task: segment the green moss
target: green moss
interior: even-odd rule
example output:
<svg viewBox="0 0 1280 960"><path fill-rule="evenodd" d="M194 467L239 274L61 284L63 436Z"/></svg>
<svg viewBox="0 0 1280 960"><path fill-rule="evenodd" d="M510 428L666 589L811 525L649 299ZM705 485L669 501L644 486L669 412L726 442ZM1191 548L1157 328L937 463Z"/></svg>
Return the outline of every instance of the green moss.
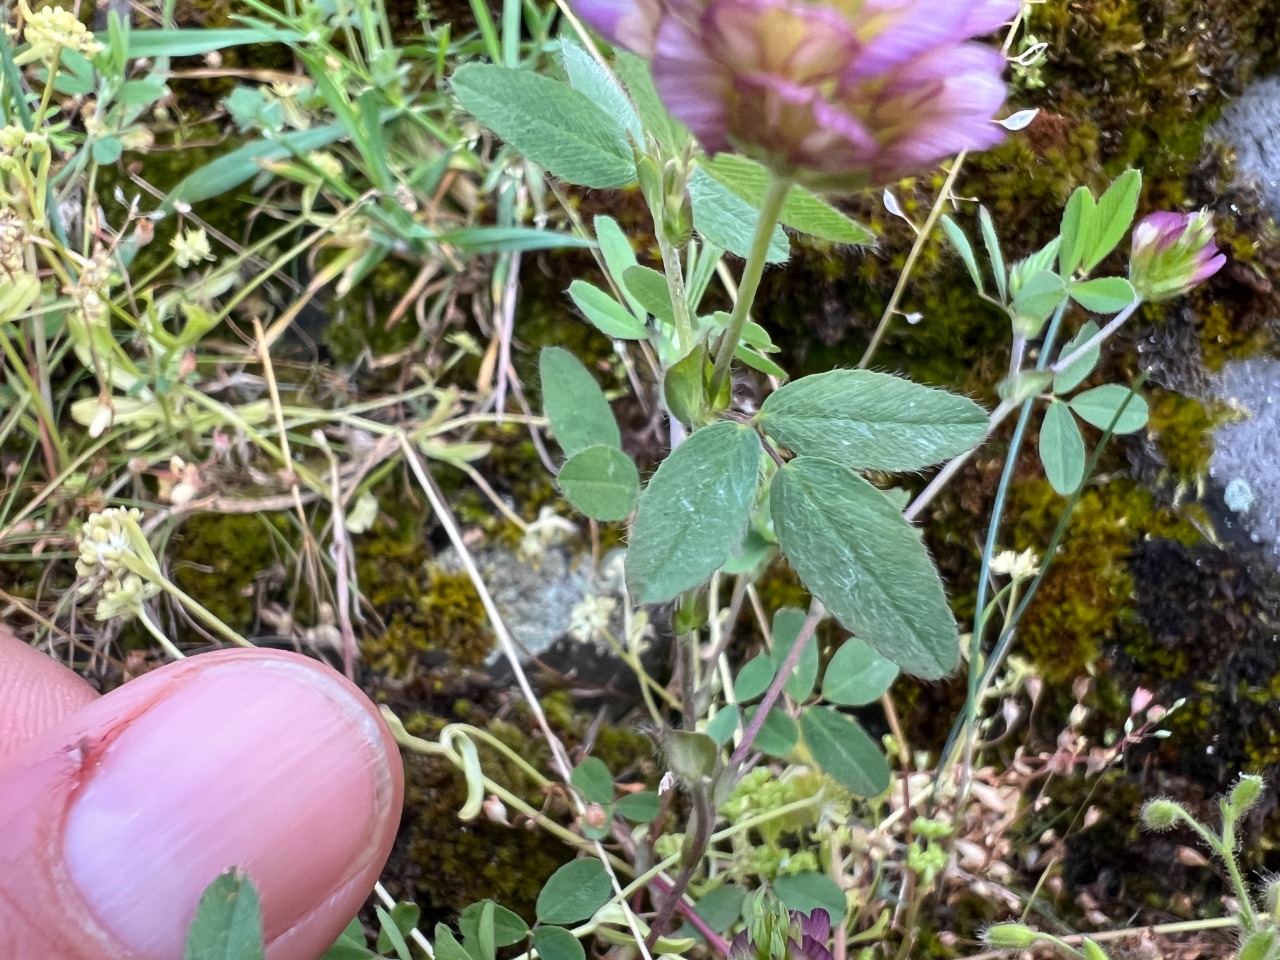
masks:
<svg viewBox="0 0 1280 960"><path fill-rule="evenodd" d="M573 511L563 502L553 477L542 463L526 425L508 422L500 425L487 425L476 432L475 441L491 443L491 452L484 462L484 475L496 492L505 497L527 521L535 520L543 506L552 506L562 515L574 516ZM513 547L521 532L496 514L493 505L468 483L464 487L470 492L475 513L474 522L483 522L490 532ZM555 442L547 441L548 453L557 463L563 457ZM529 390L535 395L529 399L535 410L541 410L540 391Z"/></svg>
<svg viewBox="0 0 1280 960"><path fill-rule="evenodd" d="M1118 479L1087 489L1080 498L1050 570L1019 628L1020 647L1031 655L1048 680L1067 682L1088 672L1108 644L1144 635L1142 625L1133 601L1134 581L1128 560L1135 541L1142 537L1160 537L1186 544L1198 543L1200 536L1192 526L1155 502L1153 496L1129 480ZM1013 532L1015 549L1043 550L1053 534L1065 502L1041 477L1018 480L1010 487L1008 515L1018 520Z"/></svg>
<svg viewBox="0 0 1280 960"><path fill-rule="evenodd" d="M366 632L361 639L361 651L370 665L382 675L402 679L428 669L456 670L481 664L494 647L494 638L478 593L466 572L442 570L433 565L423 520L406 510L400 527L394 529L384 520L360 540L356 570L362 591L386 625Z"/></svg>
<svg viewBox="0 0 1280 960"><path fill-rule="evenodd" d="M345 297L329 304L330 320L324 329L323 338L335 361L341 364L354 364L365 352L379 358L399 353L414 343L420 332L412 311L394 321L389 319L398 303L415 281L419 266L394 257L388 257L374 267L370 274ZM399 371L393 368L385 372L386 377L399 376Z"/></svg>
<svg viewBox="0 0 1280 960"><path fill-rule="evenodd" d="M280 513L262 513L257 515L195 514L188 518L171 538L166 552L174 582L237 632L248 633L253 626L259 601L258 583L269 573L285 564L282 544L295 534L289 517Z"/></svg>
<svg viewBox="0 0 1280 960"><path fill-rule="evenodd" d="M1209 461L1213 451L1212 430L1221 423L1221 415L1215 415L1199 400L1171 391L1155 388L1148 393L1149 415L1148 428L1168 466L1170 477L1176 484L1193 488L1207 477Z"/></svg>

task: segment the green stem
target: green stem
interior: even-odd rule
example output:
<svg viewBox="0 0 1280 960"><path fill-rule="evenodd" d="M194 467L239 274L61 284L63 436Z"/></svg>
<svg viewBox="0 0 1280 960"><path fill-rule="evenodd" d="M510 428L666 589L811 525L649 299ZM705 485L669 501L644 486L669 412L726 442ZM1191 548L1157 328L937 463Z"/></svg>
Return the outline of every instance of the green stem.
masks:
<svg viewBox="0 0 1280 960"><path fill-rule="evenodd" d="M186 657L153 622L144 609L139 608L137 618L152 636L157 640L168 655L175 659L182 659Z"/></svg>
<svg viewBox="0 0 1280 960"><path fill-rule="evenodd" d="M718 350L709 389L708 399L713 408L727 381L732 360L739 343L762 277L771 236L778 222L784 202L792 186L792 180L775 174L771 175L741 279L737 298L728 328L723 335Z"/></svg>
<svg viewBox="0 0 1280 960"><path fill-rule="evenodd" d="M1235 815L1227 809L1227 804L1222 802L1223 830L1221 839L1214 838L1209 842L1223 861L1230 877L1239 905L1239 918L1245 934L1251 934L1257 930L1257 919L1249 891L1239 867L1236 855Z"/></svg>
<svg viewBox="0 0 1280 960"><path fill-rule="evenodd" d="M33 129L41 129L45 124L46 116L54 89L56 76L60 65L62 48L58 46L55 50L52 58L48 65L47 79L36 114L33 119Z"/></svg>
<svg viewBox="0 0 1280 960"><path fill-rule="evenodd" d="M976 587L975 621L970 639L968 669L968 693L962 712L953 725L939 759L940 767L949 764L952 749L959 743L965 756L969 756L970 738L980 705L976 701L984 672L981 660L982 643L986 625L986 605L991 563L994 556L1005 502L1032 412L1037 399L1033 396L1024 401L1006 456L1004 467L991 510L991 517L982 553L980 570ZM1065 299L1056 310L1041 347L1036 369L1041 371L1047 367L1053 344L1067 306Z"/></svg>
<svg viewBox="0 0 1280 960"><path fill-rule="evenodd" d="M236 645L246 647L254 646L233 630L214 614L166 578L161 571L152 567L141 559L125 554L121 559L124 566L131 572L155 584L177 600L206 625L224 638Z"/></svg>
<svg viewBox="0 0 1280 960"><path fill-rule="evenodd" d="M917 232L916 237L884 312L862 357L857 365L858 369L866 369L884 338L901 300L918 259L936 224L952 195L952 189L963 166L967 151L962 151L953 161L945 181L923 225Z"/></svg>
<svg viewBox="0 0 1280 960"><path fill-rule="evenodd" d="M678 346L682 356L693 348L693 333L687 293L678 249L662 237L663 231L659 229L659 244L665 277L670 295L677 334Z"/></svg>
<svg viewBox="0 0 1280 960"><path fill-rule="evenodd" d="M45 403L44 397L38 385L30 374L25 363L5 331L0 331L0 349L9 363L14 374L28 392L28 400L34 408L38 422L43 425L57 455L57 463L51 465L54 469L64 470L69 457L64 438L59 432L57 422L52 412Z"/></svg>

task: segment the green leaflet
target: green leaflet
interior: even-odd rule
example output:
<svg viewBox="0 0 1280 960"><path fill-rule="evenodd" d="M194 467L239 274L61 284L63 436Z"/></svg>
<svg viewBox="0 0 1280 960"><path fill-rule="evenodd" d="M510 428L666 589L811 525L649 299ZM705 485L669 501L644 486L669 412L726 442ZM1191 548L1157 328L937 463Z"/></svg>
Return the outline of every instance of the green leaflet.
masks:
<svg viewBox="0 0 1280 960"><path fill-rule="evenodd" d="M749 426L723 420L694 432L665 459L641 495L626 561L627 584L640 603L663 603L704 582L722 565L743 535L758 483L761 449L758 438Z"/></svg>
<svg viewBox="0 0 1280 960"><path fill-rule="evenodd" d="M797 640L807 616L805 611L797 608L783 607L775 613L772 628L774 645L771 656L772 661L779 670ZM812 691L819 667L818 641L810 634L804 650L784 685L785 693L796 701L804 701Z"/></svg>
<svg viewBox="0 0 1280 960"><path fill-rule="evenodd" d="M688 190L692 205L695 228L705 240L742 258L747 257L759 217L758 210L711 177L703 169L696 169L689 181ZM774 226L765 260L771 263L785 262L789 255L789 241L780 226Z"/></svg>
<svg viewBox="0 0 1280 960"><path fill-rule="evenodd" d="M489 900L468 905L458 917L459 928L466 942L489 940L494 947L508 946L524 939L529 934L529 927L519 915ZM484 927L489 929L485 935Z"/></svg>
<svg viewBox="0 0 1280 960"><path fill-rule="evenodd" d="M585 950L581 943L570 931L558 926L541 926L533 934L534 947L541 960L585 960Z"/></svg>
<svg viewBox="0 0 1280 960"><path fill-rule="evenodd" d="M570 84L611 116L619 118L637 145L643 148L645 141L640 119L626 93L612 74L574 40L564 36L561 41L562 59Z"/></svg>
<svg viewBox="0 0 1280 960"><path fill-rule="evenodd" d="M795 722L786 711L778 707L773 707L766 715L752 743L753 749L769 755L784 758L793 750L799 738L799 731ZM746 709L744 714L745 722L748 726L759 708L754 706Z"/></svg>
<svg viewBox="0 0 1280 960"><path fill-rule="evenodd" d="M1105 430L1115 421L1113 432L1117 434L1133 433L1145 426L1148 415L1148 406L1145 398L1131 392L1129 388L1116 384L1108 384L1091 389L1077 395L1068 402L1071 409L1076 415L1098 429Z"/></svg>
<svg viewBox="0 0 1280 960"><path fill-rule="evenodd" d="M979 213L980 228L996 284L999 297L1003 302L1007 297L1007 273L1002 249L990 214L985 206L979 206Z"/></svg>
<svg viewBox="0 0 1280 960"><path fill-rule="evenodd" d="M777 877L773 884L776 895L789 909L809 913L815 909L825 909L833 920L839 921L846 913L846 898L844 892L837 883L825 874L816 872L805 872Z"/></svg>
<svg viewBox="0 0 1280 960"><path fill-rule="evenodd" d="M612 896L612 884L600 861L593 858L572 860L560 867L548 880L538 895L535 911L538 919L545 923L576 923L590 918Z"/></svg>
<svg viewBox="0 0 1280 960"><path fill-rule="evenodd" d="M1057 493L1066 496L1074 492L1083 480L1086 463L1086 453L1084 443L1074 418L1065 403L1055 399L1050 402L1041 425L1039 441L1039 454L1048 480Z"/></svg>
<svg viewBox="0 0 1280 960"><path fill-rule="evenodd" d="M1095 201L1088 187L1080 186L1072 195L1065 208L1061 228L1061 246L1059 250L1060 275L1068 279L1079 268L1088 273L1115 248L1128 230L1135 214L1141 186L1141 173L1136 170L1128 170L1117 178L1099 200Z"/></svg>
<svg viewBox="0 0 1280 960"><path fill-rule="evenodd" d="M856 720L831 708L814 707L802 712L801 727L805 742L818 765L844 787L861 796L873 797L885 791L889 787L890 773L887 761L882 751Z"/></svg>
<svg viewBox="0 0 1280 960"><path fill-rule="evenodd" d="M1068 292L1073 300L1086 309L1099 314L1114 314L1128 306L1136 299L1136 292L1128 280L1120 277L1103 277L1069 284Z"/></svg>
<svg viewBox="0 0 1280 960"><path fill-rule="evenodd" d="M525 156L565 181L586 187L609 188L628 186L636 180L635 163L629 137L621 123L572 86L532 72L479 63L468 63L453 74L452 87L459 101L475 118Z"/></svg>
<svg viewBox="0 0 1280 960"><path fill-rule="evenodd" d="M643 321L636 318L630 310L620 304L609 294L586 281L574 280L568 288L570 297L589 322L607 336L616 339L640 340L648 338L648 330Z"/></svg>
<svg viewBox="0 0 1280 960"><path fill-rule="evenodd" d="M587 801L601 805L611 803L614 798L614 778L607 766L599 758L588 756L571 773L571 783Z"/></svg>
<svg viewBox="0 0 1280 960"><path fill-rule="evenodd" d="M223 873L206 888L198 904L196 915L189 929L184 951L184 960L261 960L265 957L260 900L251 882L237 867Z"/></svg>
<svg viewBox="0 0 1280 960"><path fill-rule="evenodd" d="M768 653L760 653L745 663L739 670L734 682L734 691L737 702L746 703L764 694L776 675L777 665Z"/></svg>
<svg viewBox="0 0 1280 960"><path fill-rule="evenodd" d="M958 630L948 606L939 577L925 549L919 532L905 521L895 506L876 488L838 463L816 457L800 456L782 467L772 481L770 505L780 547L806 586L841 623L906 672L931 680L952 671L958 656Z"/></svg>
<svg viewBox="0 0 1280 960"><path fill-rule="evenodd" d="M1015 331L1028 338L1037 336L1044 323L1066 296L1066 289L1062 279L1056 274L1046 270L1029 275L1014 295L1011 308L1014 315Z"/></svg>
<svg viewBox="0 0 1280 960"><path fill-rule="evenodd" d="M878 700L890 687L898 674L898 667L870 648L861 638L851 637L845 641L831 658L823 678L822 697L829 702L846 706L861 706Z"/></svg>
<svg viewBox="0 0 1280 960"><path fill-rule="evenodd" d="M639 493L640 478L635 463L621 450L613 446L593 445L577 452L566 460L557 476L557 482L568 501L577 509L587 516L600 521L617 521L626 519L634 509Z"/></svg>
<svg viewBox="0 0 1280 960"><path fill-rule="evenodd" d="M983 292L983 283L981 273L971 243L961 227L948 215L943 215L940 219L944 231L970 275L975 287L979 292Z"/></svg>
<svg viewBox="0 0 1280 960"><path fill-rule="evenodd" d="M868 230L840 212L815 195L798 186L792 188L784 203L780 218L782 224L799 232L836 243L864 245L874 242L874 235ZM763 166L749 159L728 153L721 153L714 158L701 160L701 166L709 176L756 209L761 206L766 192L769 175Z"/></svg>
<svg viewBox="0 0 1280 960"><path fill-rule="evenodd" d="M629 240L613 218L605 216L596 216L593 222L598 244L607 269L615 284L622 289L625 301L642 324L645 318L645 310L626 290L622 279L627 269L637 265L637 260Z"/></svg>
<svg viewBox="0 0 1280 960"><path fill-rule="evenodd" d="M621 279L624 288L645 310L666 323L674 326L675 316L669 288L664 275L651 268L636 265L626 269Z"/></svg>
<svg viewBox="0 0 1280 960"><path fill-rule="evenodd" d="M783 445L800 454L825 457L855 469L915 470L963 453L977 444L985 434L988 418L986 412L970 399L886 374L863 370L834 370L800 379L779 389L766 399L756 419L762 430Z"/></svg>
<svg viewBox="0 0 1280 960"><path fill-rule="evenodd" d="M1115 248L1128 230L1135 215L1142 182L1141 171L1130 169L1119 176L1104 193L1097 203L1094 227L1090 242L1083 251L1082 266L1086 272L1090 271Z"/></svg>
<svg viewBox="0 0 1280 960"><path fill-rule="evenodd" d="M543 395L544 411L550 421L552 430L563 451L570 457L582 450L597 445L620 448L621 441L620 432L605 395L591 375L577 358L564 348L548 347L541 352L539 363Z"/></svg>
<svg viewBox="0 0 1280 960"><path fill-rule="evenodd" d="M1100 353L1100 345L1096 345L1053 377L1053 391L1058 394L1065 394L1076 388L1093 370L1098 361ZM1099 328L1094 321L1088 320L1081 327L1075 336L1061 348L1058 355L1060 360L1069 356L1098 333Z"/></svg>

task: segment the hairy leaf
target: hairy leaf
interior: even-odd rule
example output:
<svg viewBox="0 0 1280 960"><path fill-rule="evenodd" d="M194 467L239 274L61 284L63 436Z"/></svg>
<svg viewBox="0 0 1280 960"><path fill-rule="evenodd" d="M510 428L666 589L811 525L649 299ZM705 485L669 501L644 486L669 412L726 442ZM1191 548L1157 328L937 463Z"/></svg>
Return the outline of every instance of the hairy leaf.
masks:
<svg viewBox="0 0 1280 960"><path fill-rule="evenodd" d="M480 63L469 63L459 68L452 77L453 91L464 108L483 124L525 156L565 181L585 187L610 188L627 186L636 180L635 163L630 141L622 123L591 101L586 95L564 83L533 72Z"/></svg>
<svg viewBox="0 0 1280 960"><path fill-rule="evenodd" d="M659 467L640 498L626 561L627 583L633 595L642 603L664 603L707 580L725 561L742 536L758 483L761 448L755 432L743 424L723 421L698 430L673 451Z"/></svg>
<svg viewBox="0 0 1280 960"><path fill-rule="evenodd" d="M813 595L845 626L908 673L925 678L941 677L953 669L958 656L958 633L937 572L927 554L918 531L906 522L891 501L865 480L832 461L802 455L781 468L772 481L771 510L781 549Z"/></svg>
<svg viewBox="0 0 1280 960"><path fill-rule="evenodd" d="M915 470L968 451L983 438L988 420L986 412L970 399L886 374L863 370L835 370L803 378L784 386L766 399L756 420L765 433L799 454L824 457L856 469Z"/></svg>
<svg viewBox="0 0 1280 960"><path fill-rule="evenodd" d="M605 395L583 364L567 350L559 347L546 347L541 353L539 363L543 395L544 412L550 421L552 431L567 457L596 444L620 449L620 432Z"/></svg>

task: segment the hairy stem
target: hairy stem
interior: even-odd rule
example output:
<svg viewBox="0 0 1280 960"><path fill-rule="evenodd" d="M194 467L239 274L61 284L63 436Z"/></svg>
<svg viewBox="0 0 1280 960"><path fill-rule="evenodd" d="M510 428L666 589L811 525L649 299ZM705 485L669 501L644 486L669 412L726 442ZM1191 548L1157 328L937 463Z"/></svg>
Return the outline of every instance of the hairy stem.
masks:
<svg viewBox="0 0 1280 960"><path fill-rule="evenodd" d="M815 598L811 603L810 609L796 639L757 708L729 762L729 770L735 770L741 766L750 752L751 745L763 724L765 718L780 696L784 685L811 641L817 626L825 614L825 608Z"/></svg>
<svg viewBox="0 0 1280 960"><path fill-rule="evenodd" d="M708 399L713 406L726 384L732 360L739 343L763 274L769 242L792 184L790 179L773 174L769 182L742 276L737 297L729 324L720 342L710 383Z"/></svg>

